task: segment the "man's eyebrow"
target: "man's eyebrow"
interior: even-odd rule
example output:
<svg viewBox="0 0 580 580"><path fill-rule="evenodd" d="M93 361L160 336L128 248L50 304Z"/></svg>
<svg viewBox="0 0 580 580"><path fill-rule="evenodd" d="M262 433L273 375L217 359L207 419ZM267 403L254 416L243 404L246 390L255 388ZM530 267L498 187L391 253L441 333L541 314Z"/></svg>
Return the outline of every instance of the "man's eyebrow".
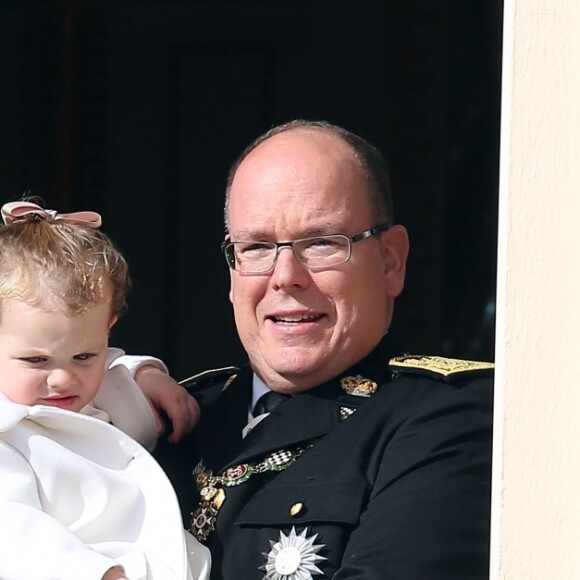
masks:
<svg viewBox="0 0 580 580"><path fill-rule="evenodd" d="M344 232L345 226L329 225L324 226L320 226L315 228L309 229L304 237L311 237L336 234Z"/></svg>
<svg viewBox="0 0 580 580"><path fill-rule="evenodd" d="M342 234L346 229L345 225L340 226L327 224L307 229L292 237L292 239L298 239L336 234ZM263 231L255 230L239 230L235 234L230 234L229 238L234 241L241 241L245 240L256 241L270 241L275 237L271 233L267 233Z"/></svg>
<svg viewBox="0 0 580 580"><path fill-rule="evenodd" d="M234 233L229 233L228 238L233 241L242 240L253 240L258 241L269 238L269 236L259 231L245 230L239 230Z"/></svg>

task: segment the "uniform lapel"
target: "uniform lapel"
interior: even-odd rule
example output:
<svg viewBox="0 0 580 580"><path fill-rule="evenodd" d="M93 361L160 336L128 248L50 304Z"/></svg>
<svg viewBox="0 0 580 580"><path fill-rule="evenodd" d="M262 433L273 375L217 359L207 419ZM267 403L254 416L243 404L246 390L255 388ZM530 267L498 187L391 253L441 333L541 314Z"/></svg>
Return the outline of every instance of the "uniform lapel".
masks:
<svg viewBox="0 0 580 580"><path fill-rule="evenodd" d="M254 457L261 457L270 452L281 449L294 447L299 443L322 437L335 427L339 420L336 396L329 396L334 389L326 386L295 395L277 409L252 430L244 440L239 454L231 464L244 462Z"/></svg>
<svg viewBox="0 0 580 580"><path fill-rule="evenodd" d="M220 395L219 404L212 406L203 413L201 422L195 429L201 443L201 450L205 465L215 469L221 467L230 459L238 454L242 446L242 431L247 422L249 403L251 399L252 385L252 373L249 367L244 367Z"/></svg>

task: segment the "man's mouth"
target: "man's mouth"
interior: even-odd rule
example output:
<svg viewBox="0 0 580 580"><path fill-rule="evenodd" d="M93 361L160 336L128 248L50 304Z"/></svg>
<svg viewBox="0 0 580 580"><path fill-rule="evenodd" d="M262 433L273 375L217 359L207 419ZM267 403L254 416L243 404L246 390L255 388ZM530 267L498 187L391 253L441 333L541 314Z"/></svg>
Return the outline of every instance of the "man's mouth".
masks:
<svg viewBox="0 0 580 580"><path fill-rule="evenodd" d="M276 323L286 323L291 324L307 322L314 322L320 320L323 316L320 314L286 314L282 315L274 315L269 317L269 319Z"/></svg>

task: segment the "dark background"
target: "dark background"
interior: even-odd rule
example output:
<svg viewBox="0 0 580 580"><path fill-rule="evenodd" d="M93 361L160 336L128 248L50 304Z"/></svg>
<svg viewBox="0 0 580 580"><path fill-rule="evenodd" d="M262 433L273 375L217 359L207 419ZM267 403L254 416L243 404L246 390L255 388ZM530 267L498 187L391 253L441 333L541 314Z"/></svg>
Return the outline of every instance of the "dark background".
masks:
<svg viewBox="0 0 580 580"><path fill-rule="evenodd" d="M17 199L27 190L44 198L48 207L64 211L92 209L103 213L104 229L125 252L135 281L128 314L114 330L112 342L130 352L160 355L178 379L210 367L241 363L244 359L236 334L228 298L228 272L221 255L223 189L228 166L247 143L270 126L295 118L322 119L347 127L378 145L390 161L399 221L408 227L413 245L405 294L397 301L394 328L402 347L410 352L489 359L493 357L493 312L495 281L502 1L498 0L310 0L85 2L0 0L0 203Z"/></svg>

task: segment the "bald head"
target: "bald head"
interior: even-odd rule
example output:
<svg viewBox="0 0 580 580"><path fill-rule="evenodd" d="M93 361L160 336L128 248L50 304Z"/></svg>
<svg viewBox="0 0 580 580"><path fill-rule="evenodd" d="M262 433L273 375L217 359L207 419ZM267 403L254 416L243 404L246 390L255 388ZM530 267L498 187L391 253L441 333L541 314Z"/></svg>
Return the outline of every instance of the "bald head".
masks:
<svg viewBox="0 0 580 580"><path fill-rule="evenodd" d="M329 150L334 147L343 150L345 144L350 151L353 159L357 162L367 184L366 193L374 210L376 222L394 223L394 210L387 164L379 150L361 137L341 127L322 121L295 120L276 127L261 135L245 149L232 165L227 178L224 218L227 232L230 232L230 217L229 213L231 189L232 183L239 168L247 157L255 150L261 147L264 143L281 135L292 133L303 134L304 139L308 139L309 134L323 134L329 137L328 146Z"/></svg>

